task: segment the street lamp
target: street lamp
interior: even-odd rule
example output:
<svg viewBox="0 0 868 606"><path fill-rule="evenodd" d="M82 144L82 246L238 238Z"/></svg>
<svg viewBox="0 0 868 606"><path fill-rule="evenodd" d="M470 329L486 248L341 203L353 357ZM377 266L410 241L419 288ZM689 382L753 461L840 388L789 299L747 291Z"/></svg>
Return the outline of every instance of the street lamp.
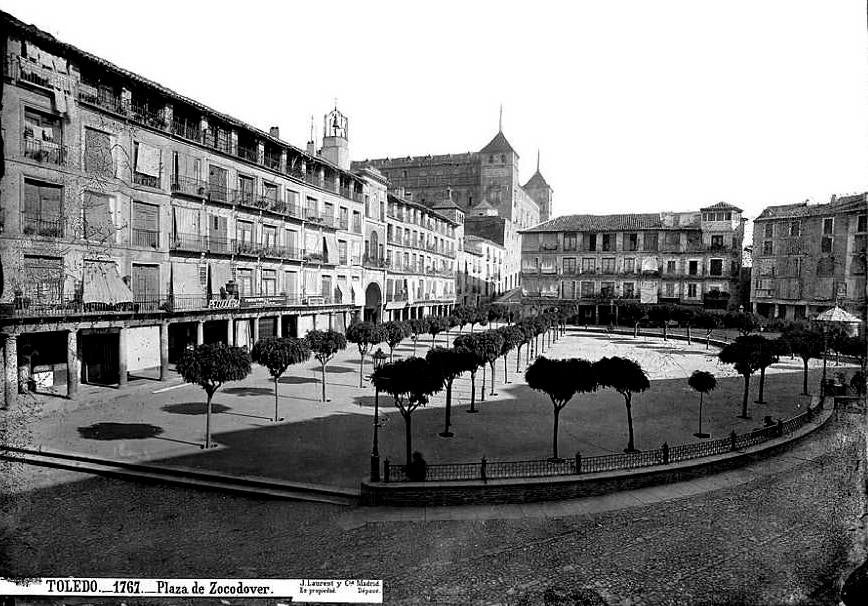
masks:
<svg viewBox="0 0 868 606"><path fill-rule="evenodd" d="M371 457L371 482L380 482L380 459L378 445L378 430L380 426L379 413L379 386L375 381L375 409L373 425L373 437ZM375 372L381 368L388 357L379 346L376 351L372 356L373 364Z"/></svg>

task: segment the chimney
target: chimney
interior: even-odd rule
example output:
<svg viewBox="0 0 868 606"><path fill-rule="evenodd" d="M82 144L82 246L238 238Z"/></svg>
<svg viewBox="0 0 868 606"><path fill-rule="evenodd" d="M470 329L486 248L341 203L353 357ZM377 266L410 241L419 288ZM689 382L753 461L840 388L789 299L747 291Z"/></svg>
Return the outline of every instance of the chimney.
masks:
<svg viewBox="0 0 868 606"><path fill-rule="evenodd" d="M316 149L316 145L315 141L308 141L306 147L306 152L312 156L316 156L317 154Z"/></svg>
<svg viewBox="0 0 868 606"><path fill-rule="evenodd" d="M279 128L278 126L271 126L269 129L269 133L271 137L277 138L280 139Z"/></svg>

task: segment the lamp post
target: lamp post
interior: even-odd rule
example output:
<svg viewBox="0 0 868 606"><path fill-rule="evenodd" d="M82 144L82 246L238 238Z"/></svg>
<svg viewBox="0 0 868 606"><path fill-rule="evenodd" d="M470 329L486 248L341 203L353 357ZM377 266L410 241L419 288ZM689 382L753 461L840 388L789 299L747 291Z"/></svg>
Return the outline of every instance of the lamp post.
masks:
<svg viewBox="0 0 868 606"><path fill-rule="evenodd" d="M375 382L375 409L373 425L373 436L371 456L371 482L380 482L380 459L378 445L378 430L380 426L379 413L379 387ZM375 371L381 368L388 356L378 347L372 358Z"/></svg>

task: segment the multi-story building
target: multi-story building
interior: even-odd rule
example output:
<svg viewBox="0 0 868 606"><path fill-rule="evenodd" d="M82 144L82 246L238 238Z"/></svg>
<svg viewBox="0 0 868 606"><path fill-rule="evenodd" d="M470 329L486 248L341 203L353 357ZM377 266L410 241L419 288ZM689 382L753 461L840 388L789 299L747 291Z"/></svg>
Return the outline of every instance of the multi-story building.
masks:
<svg viewBox="0 0 868 606"><path fill-rule="evenodd" d="M667 212L651 214L589 215L562 216L522 232L522 285L527 301L560 299L579 304L580 314L594 321L607 322L616 311L618 302L654 303L665 302L724 309L737 306L742 256L743 224L742 211L734 206L721 202L694 212Z"/></svg>
<svg viewBox="0 0 868 606"><path fill-rule="evenodd" d="M811 317L837 303L852 313L865 319L866 299L866 241L868 237L868 193L834 198L827 204L802 203L767 207L754 221L751 302L754 311L763 316L790 319Z"/></svg>
<svg viewBox="0 0 868 606"><path fill-rule="evenodd" d="M430 313L443 314L455 300L456 229L459 223L436 211L399 195L405 192L398 190L397 195L389 194L386 215L386 310L390 319L404 319L417 318Z"/></svg>
<svg viewBox="0 0 868 606"><path fill-rule="evenodd" d="M189 344L220 341L245 346L266 335L303 335L312 328L342 329L357 316L382 317L386 288L386 185L383 175L350 171L347 119L336 109L325 116L322 149L310 142L304 151L280 139L277 127L264 132L63 42L2 12L3 34L2 124L3 142L0 175L0 262L2 266L0 321L7 402L19 388L37 385L74 396L80 382L124 385L130 373L165 378L168 367ZM444 275L428 292L437 292L437 305L450 303L444 293L455 291ZM425 249L425 257L442 272L441 253ZM448 230L438 222L438 245L448 238Z"/></svg>
<svg viewBox="0 0 868 606"><path fill-rule="evenodd" d="M353 163L354 167L374 166L396 187L404 189L409 199L428 207L450 198L466 216L465 233L488 239L503 247L507 253L503 277L507 289L518 287L520 277L520 239L519 230L531 227L550 218L553 191L540 172L538 159L536 172L523 186L519 180L519 156L506 138L501 129L490 142L479 151L456 154L365 160Z"/></svg>
<svg viewBox="0 0 868 606"><path fill-rule="evenodd" d="M478 305L490 303L494 297L502 294L506 289L504 275L504 263L506 256L506 251L504 247L488 239L472 235L465 235L464 242L464 254L459 265L456 280L457 302L467 305Z"/></svg>

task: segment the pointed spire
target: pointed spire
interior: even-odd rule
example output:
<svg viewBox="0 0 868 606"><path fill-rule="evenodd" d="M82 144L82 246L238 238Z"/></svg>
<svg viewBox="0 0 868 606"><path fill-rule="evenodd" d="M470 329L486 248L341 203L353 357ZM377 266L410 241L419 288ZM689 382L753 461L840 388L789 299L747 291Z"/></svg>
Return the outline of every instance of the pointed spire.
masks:
<svg viewBox="0 0 868 606"><path fill-rule="evenodd" d="M501 102L499 110L499 123L498 132L502 132L502 125L503 109L503 105Z"/></svg>
<svg viewBox="0 0 868 606"><path fill-rule="evenodd" d="M537 163L536 172L539 173L540 171L540 150L538 147L537 159Z"/></svg>

